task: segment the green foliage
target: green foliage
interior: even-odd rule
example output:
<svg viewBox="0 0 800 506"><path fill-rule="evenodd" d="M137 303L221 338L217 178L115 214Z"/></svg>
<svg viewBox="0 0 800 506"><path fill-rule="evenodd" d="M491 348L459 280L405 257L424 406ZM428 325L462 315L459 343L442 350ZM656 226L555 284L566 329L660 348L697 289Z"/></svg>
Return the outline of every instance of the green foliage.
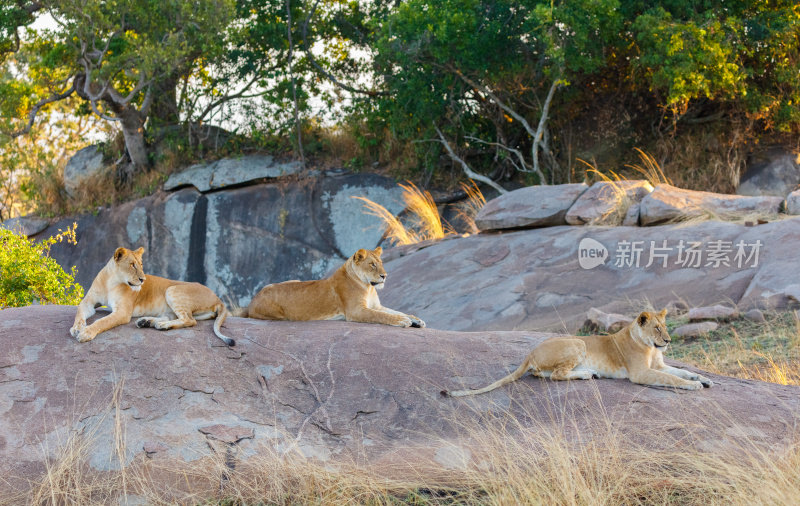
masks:
<svg viewBox="0 0 800 506"><path fill-rule="evenodd" d="M76 272L74 265L68 274L49 255L50 248L55 243L65 241L76 245L75 231L76 223L72 226L63 231L59 230L58 234L38 243L15 231L0 229L0 304L0 309L30 305L36 303L45 304L77 305L83 297L84 290L74 279Z"/></svg>

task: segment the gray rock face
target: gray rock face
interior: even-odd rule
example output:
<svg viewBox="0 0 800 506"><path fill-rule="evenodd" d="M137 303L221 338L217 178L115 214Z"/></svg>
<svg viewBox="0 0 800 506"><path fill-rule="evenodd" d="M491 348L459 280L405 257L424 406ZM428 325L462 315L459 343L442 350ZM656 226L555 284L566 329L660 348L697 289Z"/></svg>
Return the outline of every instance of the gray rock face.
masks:
<svg viewBox="0 0 800 506"><path fill-rule="evenodd" d="M758 160L749 167L744 174L737 190L737 194L751 196L773 196L784 197L800 184L800 154L779 148L767 150L762 160Z"/></svg>
<svg viewBox="0 0 800 506"><path fill-rule="evenodd" d="M709 321L704 321L706 322L693 323L682 325L674 329L671 333L673 337L699 337L717 329L718 327L718 323Z"/></svg>
<svg viewBox="0 0 800 506"><path fill-rule="evenodd" d="M500 196L487 202L475 218L476 225L480 231L531 227L539 227L561 225L565 224L565 215L578 197L588 188L585 183L548 186L532 186L519 189Z"/></svg>
<svg viewBox="0 0 800 506"><path fill-rule="evenodd" d="M599 330L605 330L611 333L617 332L633 321L633 318L628 316L611 313L606 313L595 308L590 308L587 314L587 320L593 328L595 327Z"/></svg>
<svg viewBox="0 0 800 506"><path fill-rule="evenodd" d="M790 215L800 215L800 190L796 190L788 194L786 198L786 213Z"/></svg>
<svg viewBox="0 0 800 506"><path fill-rule="evenodd" d="M654 191L642 199L640 211L640 222L642 226L698 217L717 217L724 218L752 214L778 214L783 201L783 197L749 197L734 195L728 195L682 189L666 184L659 184Z"/></svg>
<svg viewBox="0 0 800 506"><path fill-rule="evenodd" d="M786 307L792 300L787 290L793 286L800 286L800 271L796 267L796 250L800 240L800 217L752 227L726 222L707 222L646 227L621 227L590 229L566 226L492 234L483 234L436 243L385 263L389 278L380 300L389 307L418 303L422 308L413 313L425 320L429 327L469 331L508 329L576 331L583 322L586 313L592 306L606 313L635 314L650 305L658 309L677 299L689 301L694 305L712 305L722 300L730 300L742 310L758 307ZM606 253L589 258L580 257L587 249Z"/></svg>
<svg viewBox="0 0 800 506"><path fill-rule="evenodd" d="M21 217L11 218L0 223L0 229L5 229L20 232L28 237L34 236L47 228L49 224L49 220L33 216L23 216Z"/></svg>
<svg viewBox="0 0 800 506"><path fill-rule="evenodd" d="M607 225L614 226L622 224L631 206L638 206L641 200L654 189L649 182L637 180L625 180L611 182L603 181L593 184L589 189L582 193L568 211L565 217L566 223L572 225Z"/></svg>
<svg viewBox="0 0 800 506"><path fill-rule="evenodd" d="M384 228L378 218L362 213L362 202L351 196L365 196L398 214L403 209L401 191L392 180L375 175L341 175L288 183L260 184L205 195L189 187L172 193L160 193L90 215L62 219L44 232L47 236L77 220L78 247L61 243L53 246L51 253L65 269L75 264L78 268L78 282L88 289L92 280L118 246L145 247L145 272L174 279L204 283L227 301L226 295L239 305L246 306L256 291L266 284L293 279L316 279L324 276L330 269L339 265L359 248L374 248L381 240Z"/></svg>
<svg viewBox="0 0 800 506"><path fill-rule="evenodd" d="M103 156L99 145L91 145L80 150L73 155L67 163L64 170L64 183L66 191L71 197L75 196L77 189L86 179L98 174L102 173L105 168L103 161Z"/></svg>
<svg viewBox="0 0 800 506"><path fill-rule="evenodd" d="M766 321L765 317L762 311L758 309L751 309L743 314L743 317L748 320L753 322L762 323Z"/></svg>
<svg viewBox="0 0 800 506"><path fill-rule="evenodd" d="M523 429L552 430L579 444L602 436L605 425L594 416L600 408L615 430L653 434L652 425L658 425L657 437L641 443L667 449L686 440L686 423L692 427L691 442L708 451L727 452L752 444L767 451L778 451L793 442L791 428L800 422L799 388L710 375L716 386L695 393L643 387L624 380L551 381L528 377L491 393L463 400L440 397L439 390L483 385L512 370L532 347L547 336L529 332L464 333L341 322L274 322L229 318L225 330L238 341L231 350L213 336L210 321L200 322L196 327L165 332L124 325L102 334L90 343L79 344L67 334L76 308L68 306L39 306L0 310L0 474L16 479L0 480L0 498L44 474L46 458L56 458L60 447L74 434L90 437L86 457L89 472L115 469L148 458L161 466L151 479L171 485L185 479L180 466L208 455L221 445L237 448L230 453L233 467L265 451L280 452L290 448L332 466L357 460L369 466L386 466L394 472L411 462L416 466L431 464L445 468L481 464L471 440L458 435L466 426L482 432L488 425L516 420ZM115 428L121 426L121 459L116 455ZM116 390L118 406L111 404ZM737 420L733 432L729 420Z"/></svg>
<svg viewBox="0 0 800 506"><path fill-rule="evenodd" d="M714 306L700 307L690 309L687 315L690 321L715 320L727 320L737 318L739 314L737 309L715 304Z"/></svg>
<svg viewBox="0 0 800 506"><path fill-rule="evenodd" d="M265 178L276 178L287 175L299 173L302 169L300 162L291 161L287 162L278 162L270 155L251 155L238 158L226 158L206 164L199 164L191 166L185 170L170 176L164 186L165 190L171 190L189 185L193 186L201 192L227 187Z"/></svg>

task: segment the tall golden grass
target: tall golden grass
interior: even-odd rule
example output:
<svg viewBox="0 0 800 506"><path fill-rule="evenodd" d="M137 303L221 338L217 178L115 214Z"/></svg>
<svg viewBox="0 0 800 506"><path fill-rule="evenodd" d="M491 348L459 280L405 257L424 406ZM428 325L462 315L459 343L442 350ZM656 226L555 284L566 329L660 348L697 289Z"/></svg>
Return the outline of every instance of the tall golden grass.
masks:
<svg viewBox="0 0 800 506"><path fill-rule="evenodd" d="M408 216L408 226L383 206L365 197L351 197L363 201L366 214L378 217L386 226L385 237L395 245L401 245L412 244L427 240L441 239L448 235L458 233L451 225L442 219L437 206L430 192L419 189L414 183L409 182L405 184L399 184L403 191L402 197ZM474 217L485 204L485 199L475 183L468 184L461 183L462 188L468 197L457 209L457 214L468 227L477 232L474 222Z"/></svg>
<svg viewBox="0 0 800 506"><path fill-rule="evenodd" d="M643 175L648 182L654 187L660 184L672 184L672 180L665 175L663 170L653 156L645 152L638 148L634 148L640 159L641 164L635 164L625 165Z"/></svg>
<svg viewBox="0 0 800 506"><path fill-rule="evenodd" d="M736 321L724 324L717 330L704 337L690 339L684 342L676 342L669 352L670 357L691 364L717 374L781 384L800 386L800 320L795 312L766 312L766 321L761 323L742 321ZM683 319L675 323L685 323Z"/></svg>
<svg viewBox="0 0 800 506"><path fill-rule="evenodd" d="M151 459L140 454L125 467L125 429L119 412L121 387L116 392L106 416L114 416L113 457L120 463L118 470L99 472L89 466L90 455L101 444L95 429L73 434L47 463L45 473L26 490L0 498L0 504L64 505L125 504L304 504L345 505L356 504L473 505L561 504L570 505L629 505L652 504L715 505L793 504L800 495L800 438L786 448L766 447L742 434L740 439L726 441L726 451L702 451L689 434L677 447L668 432L647 427L635 428L623 421L613 421L604 414L598 393L597 404L582 416L594 426L590 439L573 430L574 417L561 413L546 422L536 422L537 416L516 418L499 406L476 422L474 416L452 420L454 436L446 441L431 438L431 445L470 449L469 457L447 469L423 462L406 462L396 466L371 467L369 463L321 462L303 457L296 447L278 448L268 443L258 447L252 457L240 460L230 458L237 451L210 451L190 463L157 454ZM718 420L720 432L736 427L736 420L722 412L713 416L710 410L703 419ZM515 388L517 395L537 395L523 386Z"/></svg>

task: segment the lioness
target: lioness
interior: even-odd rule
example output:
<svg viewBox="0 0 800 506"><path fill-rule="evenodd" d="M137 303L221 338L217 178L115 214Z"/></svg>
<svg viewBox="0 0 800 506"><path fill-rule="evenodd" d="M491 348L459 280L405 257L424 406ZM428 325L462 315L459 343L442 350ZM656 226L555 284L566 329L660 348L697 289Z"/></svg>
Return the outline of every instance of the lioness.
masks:
<svg viewBox="0 0 800 506"><path fill-rule="evenodd" d="M143 247L134 251L120 247L94 279L88 292L79 305L70 334L80 342L90 341L100 333L130 321L131 317L141 317L136 322L137 327L154 327L161 330L194 326L196 321L217 317L214 326L214 333L229 346L235 346L235 341L221 333L220 328L229 314L224 304L210 289L199 283L175 281L152 275L145 276L142 265ZM101 305L108 305L113 312L86 327L86 319L95 314L95 308Z"/></svg>
<svg viewBox="0 0 800 506"><path fill-rule="evenodd" d="M425 327L425 322L417 317L383 307L380 303L376 289L383 288L387 276L381 260L382 248L378 247L371 251L360 249L329 277L321 280L303 281L296 280L267 285L258 292L245 311L236 314L260 319L305 321L312 320L341 320L383 324L404 327Z"/></svg>
<svg viewBox="0 0 800 506"><path fill-rule="evenodd" d="M665 365L662 350L671 342L664 321L667 312L665 308L659 313L643 312L632 322L615 334L602 336L574 336L550 338L535 347L516 370L507 376L481 389L448 392L442 391L443 395L457 397L485 393L517 379L530 370L534 375L557 380L604 378L628 378L634 383L652 386L672 387L690 390L696 390L714 385L711 380L701 375Z"/></svg>

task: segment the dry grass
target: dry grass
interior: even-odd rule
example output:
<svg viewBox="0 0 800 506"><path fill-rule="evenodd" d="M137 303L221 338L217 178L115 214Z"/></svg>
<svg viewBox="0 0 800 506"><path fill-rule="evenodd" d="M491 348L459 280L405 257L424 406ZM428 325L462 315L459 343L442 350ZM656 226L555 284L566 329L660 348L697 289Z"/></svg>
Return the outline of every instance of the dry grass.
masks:
<svg viewBox="0 0 800 506"><path fill-rule="evenodd" d="M485 504L508 505L515 504L626 505L650 504L713 505L792 504L800 494L800 446L767 450L745 439L730 443L730 452L724 455L697 450L689 440L678 448L658 432L642 428L642 435L604 417L601 409L591 412L594 438L580 441L568 435L570 422L525 425L499 407L495 414L486 416L481 423L455 421L457 436L452 442L434 441L437 446L451 444L454 450L469 446L471 453L457 469L434 468L419 462L394 468L348 463L327 464L303 457L294 447L280 449L264 443L255 455L242 461L232 458L237 448L211 450L193 462L178 461L158 454L152 459L139 455L134 461L116 471L96 472L88 465L90 455L99 443L94 431L73 435L47 464L45 473L29 490L14 496L0 497L0 504L87 505L141 501L147 504L317 504L334 505L357 504ZM120 463L124 461L124 427L116 421L114 446ZM107 414L120 421L118 394ZM735 424L723 415L720 424Z"/></svg>
<svg viewBox="0 0 800 506"><path fill-rule="evenodd" d="M670 347L669 357L692 364L714 373L746 379L753 379L787 385L800 385L800 324L796 312L765 312L766 321L761 323L744 320L736 320L723 324L716 330L703 337L682 339L674 338L675 346ZM676 319L669 322L671 327L686 323L685 319Z"/></svg>
<svg viewBox="0 0 800 506"><path fill-rule="evenodd" d="M471 180L469 184L461 182L460 185L467 197L464 201L456 205L456 215L471 233L478 233L479 230L475 223L475 218L480 210L485 206L486 202L485 198L475 182Z"/></svg>
<svg viewBox="0 0 800 506"><path fill-rule="evenodd" d="M654 157L638 148L634 148L640 159L640 164L635 164L625 165L640 174L654 187L660 184L673 184L671 179L667 177L662 169Z"/></svg>
<svg viewBox="0 0 800 506"><path fill-rule="evenodd" d="M412 182L398 185L404 190L402 198L405 205L405 210L408 214L407 225L381 205L364 197L351 197L364 201L365 213L379 218L386 226L385 237L395 245L413 244L426 240L441 239L448 235L455 234L455 229L441 218L437 205L429 192L418 188ZM469 197L461 210L467 223L471 223L474 229L474 215L485 203L485 199L473 182L473 186L462 186Z"/></svg>

